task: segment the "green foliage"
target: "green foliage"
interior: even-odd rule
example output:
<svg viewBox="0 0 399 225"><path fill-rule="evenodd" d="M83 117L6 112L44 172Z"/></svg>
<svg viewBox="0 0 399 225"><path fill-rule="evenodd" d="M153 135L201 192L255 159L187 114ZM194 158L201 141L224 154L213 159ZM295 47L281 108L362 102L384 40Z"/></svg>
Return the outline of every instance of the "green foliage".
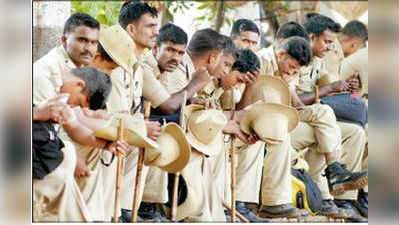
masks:
<svg viewBox="0 0 399 225"><path fill-rule="evenodd" d="M118 17L123 1L72 1L71 4L72 6L71 13L82 12L86 13L90 15L96 19L102 24L109 25L107 26L113 25L118 23Z"/></svg>
<svg viewBox="0 0 399 225"><path fill-rule="evenodd" d="M191 1L179 0L181 1L164 1L166 5L165 12L166 18L167 16L168 21L173 22L174 22L174 17L173 15L178 12L178 11L183 12L187 9L188 9L194 5L195 4Z"/></svg>
<svg viewBox="0 0 399 225"><path fill-rule="evenodd" d="M200 23L206 21L214 22L216 21L218 5L215 1L195 1L200 3L200 4L197 8L198 10L205 11L204 15L196 17L195 20L196 20ZM227 25L231 26L232 22L233 22L234 18L230 18L227 16L227 12L228 12L235 9L235 7L228 4L225 4L224 9L224 19L223 23L227 24ZM215 28L216 24L212 22L211 28Z"/></svg>

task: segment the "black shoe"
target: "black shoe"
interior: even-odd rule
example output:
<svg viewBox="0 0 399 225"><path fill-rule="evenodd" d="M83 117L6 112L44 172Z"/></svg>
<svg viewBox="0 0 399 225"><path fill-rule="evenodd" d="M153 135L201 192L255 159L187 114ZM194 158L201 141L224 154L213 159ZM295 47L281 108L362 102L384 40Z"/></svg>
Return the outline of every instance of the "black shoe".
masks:
<svg viewBox="0 0 399 225"><path fill-rule="evenodd" d="M362 216L354 205L353 202L355 201L351 200L334 200L336 205L340 208L345 210L350 216L348 219L347 217L347 221L352 222L368 222L368 219Z"/></svg>
<svg viewBox="0 0 399 225"><path fill-rule="evenodd" d="M121 216L119 217L118 222L123 223L129 223L131 222L132 212L131 210L123 209L121 209ZM142 221L140 217L138 215L137 222Z"/></svg>
<svg viewBox="0 0 399 225"><path fill-rule="evenodd" d="M333 200L323 200L322 203L322 207L320 211L319 210L318 215L321 215L337 219L345 219L351 217L345 211L345 210L338 208L336 204L335 204Z"/></svg>
<svg viewBox="0 0 399 225"><path fill-rule="evenodd" d="M327 177L329 188L330 193L334 196L340 195L347 191L360 189L364 187L368 184L368 171L356 172L351 172L346 169L345 165L335 162L328 166L325 170L325 176Z"/></svg>
<svg viewBox="0 0 399 225"><path fill-rule="evenodd" d="M254 212L252 212L250 208L249 209L245 202L236 201L236 209L240 214L246 218L251 222L259 222L266 223L271 221L268 219L258 217Z"/></svg>
<svg viewBox="0 0 399 225"><path fill-rule="evenodd" d="M353 204L358 210L363 217L368 218L368 193L367 193L362 190L360 190L358 194L358 200L353 202Z"/></svg>
<svg viewBox="0 0 399 225"><path fill-rule="evenodd" d="M138 215L146 222L169 222L162 210L157 203L148 203L142 202L140 205L138 212Z"/></svg>
<svg viewBox="0 0 399 225"><path fill-rule="evenodd" d="M261 206L260 210L258 214L260 217L265 218L296 218L301 217L302 212L291 204L280 204L282 205L270 206Z"/></svg>

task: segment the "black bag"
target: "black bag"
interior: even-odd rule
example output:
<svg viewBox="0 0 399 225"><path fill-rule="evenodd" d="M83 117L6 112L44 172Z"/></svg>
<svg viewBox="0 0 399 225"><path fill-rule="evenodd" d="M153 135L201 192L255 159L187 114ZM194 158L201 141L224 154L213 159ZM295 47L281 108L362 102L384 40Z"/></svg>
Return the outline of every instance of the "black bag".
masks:
<svg viewBox="0 0 399 225"><path fill-rule="evenodd" d="M323 202L322 201L322 196L320 190L317 185L312 179L310 175L302 170L291 169L291 172L293 176L294 176L305 184L307 200L309 207L312 211L315 214L321 210ZM304 203L299 202L296 203L299 205L304 205ZM298 197L297 200L298 201Z"/></svg>
<svg viewBox="0 0 399 225"><path fill-rule="evenodd" d="M61 150L64 146L64 144L58 136L52 123L50 122L34 121L32 124L32 171L34 179L42 179L48 174L57 168L64 159L64 155Z"/></svg>
<svg viewBox="0 0 399 225"><path fill-rule="evenodd" d="M319 101L323 104L327 104L333 109L338 121L341 121L355 123L363 127L368 123L368 108L365 102L362 98L352 97L350 93L342 93L324 97Z"/></svg>

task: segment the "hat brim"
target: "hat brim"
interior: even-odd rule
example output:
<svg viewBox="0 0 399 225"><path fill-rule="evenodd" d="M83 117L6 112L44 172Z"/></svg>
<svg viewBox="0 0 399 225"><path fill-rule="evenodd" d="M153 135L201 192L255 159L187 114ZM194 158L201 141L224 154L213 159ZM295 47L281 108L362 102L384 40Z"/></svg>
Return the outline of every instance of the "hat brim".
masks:
<svg viewBox="0 0 399 225"><path fill-rule="evenodd" d="M122 57L117 55L112 47L115 47L114 43L112 43L117 41L111 41L110 38L114 38L118 36L119 36L118 44L129 43L127 44L132 46L131 47L127 46L124 47L129 48L135 49L136 48L135 44L128 35L126 31L119 25L118 24L102 29L100 29L99 41L102 46L107 53L112 59L115 63L122 67L123 69L129 73L132 73L133 69L133 64L137 61L133 54L132 54L125 63L121 58ZM117 47L120 49L123 47Z"/></svg>
<svg viewBox="0 0 399 225"><path fill-rule="evenodd" d="M164 132L166 132L173 136L173 137L177 142L179 146L179 150L180 150L178 158L175 161L168 165L160 168L170 173L175 173L180 171L183 170L188 163L190 158L191 152L191 147L185 136L184 132L183 131L178 124L174 123L168 123L164 128Z"/></svg>
<svg viewBox="0 0 399 225"><path fill-rule="evenodd" d="M255 105L245 114L240 123L240 126L241 130L247 134L253 134L253 132L251 128L251 124L254 120L260 116L266 116L273 113L273 114L278 113L284 115L288 118L288 132L290 132L297 126L299 121L299 117L296 109L290 106L280 104L272 103L261 103L263 104L259 104Z"/></svg>
<svg viewBox="0 0 399 225"><path fill-rule="evenodd" d="M158 148L158 146L156 142L149 138L141 135L138 133L134 131L129 129L125 129L125 140L128 144L141 148ZM110 126L105 128L97 130L93 133L94 136L105 140L112 141L117 141L118 133L118 128L116 127Z"/></svg>
<svg viewBox="0 0 399 225"><path fill-rule="evenodd" d="M223 145L223 136L222 132L219 132L212 142L206 145L201 142L198 141L195 136L191 133L190 129L188 129L188 134L187 132L186 137L190 145L198 151L204 154L209 156L213 156L218 154L222 151Z"/></svg>
<svg viewBox="0 0 399 225"><path fill-rule="evenodd" d="M195 137L190 130L189 126L188 128L188 132L186 133L186 137L190 145L198 151L206 155L210 156L217 155L221 151L223 143L223 135L220 131L215 139L215 140L208 144L207 145L200 142ZM200 110L205 110L205 107L201 105L192 104L188 106L187 106L184 111L185 121L188 121L193 112Z"/></svg>
<svg viewBox="0 0 399 225"><path fill-rule="evenodd" d="M254 85L252 89L254 91L259 90L264 86L271 87L275 87L275 89L281 90L281 96L282 102L280 103L289 106L291 105L291 98L288 86L285 81L284 81L277 77L266 75L264 76L259 76L258 80L257 81ZM253 99L252 97L252 103L256 102L257 101L261 99Z"/></svg>
<svg viewBox="0 0 399 225"><path fill-rule="evenodd" d="M188 118L192 115L193 112L200 110L204 110L205 108L204 106L195 104L191 104L187 106L184 109L183 113L185 118L184 117L184 121L188 122Z"/></svg>
<svg viewBox="0 0 399 225"><path fill-rule="evenodd" d="M184 180L185 186L186 196L182 201L180 205L179 203L177 207L176 220L179 221L184 219L187 217L192 215L200 210L203 203L201 202L203 199L203 192L200 188L195 185L196 182L192 179L200 179L199 176L193 176L201 169L196 167L190 166L192 167L187 168L181 172L179 179ZM169 215L171 215L171 210L170 205L164 204L165 211Z"/></svg>

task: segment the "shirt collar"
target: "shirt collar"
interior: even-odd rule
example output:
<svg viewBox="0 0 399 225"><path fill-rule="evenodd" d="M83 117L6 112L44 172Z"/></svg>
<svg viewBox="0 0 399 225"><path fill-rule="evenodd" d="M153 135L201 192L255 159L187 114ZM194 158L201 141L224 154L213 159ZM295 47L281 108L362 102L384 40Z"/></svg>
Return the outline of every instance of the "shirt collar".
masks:
<svg viewBox="0 0 399 225"><path fill-rule="evenodd" d="M58 51L62 57L65 64L70 68L77 68L76 64L72 61L62 44L58 47Z"/></svg>

